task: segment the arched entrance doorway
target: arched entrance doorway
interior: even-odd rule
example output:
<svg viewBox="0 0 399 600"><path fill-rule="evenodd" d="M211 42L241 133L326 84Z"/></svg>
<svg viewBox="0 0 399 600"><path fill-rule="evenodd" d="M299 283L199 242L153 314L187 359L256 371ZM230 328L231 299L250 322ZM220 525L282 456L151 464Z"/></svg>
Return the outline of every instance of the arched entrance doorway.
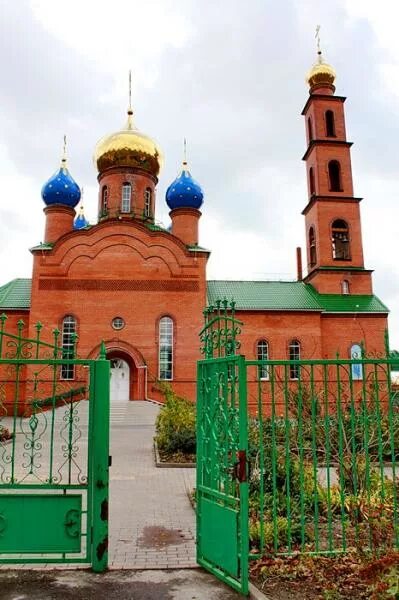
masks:
<svg viewBox="0 0 399 600"><path fill-rule="evenodd" d="M123 403L130 400L130 369L128 363L124 360L120 358L112 358L110 361L111 365L110 396L111 403Z"/></svg>
<svg viewBox="0 0 399 600"><path fill-rule="evenodd" d="M111 361L111 401L115 398L122 402L132 400L147 400L147 367L141 353L134 347L128 343L121 340L105 340L106 358ZM100 345L97 345L90 353L88 357L93 358L98 356L100 352Z"/></svg>

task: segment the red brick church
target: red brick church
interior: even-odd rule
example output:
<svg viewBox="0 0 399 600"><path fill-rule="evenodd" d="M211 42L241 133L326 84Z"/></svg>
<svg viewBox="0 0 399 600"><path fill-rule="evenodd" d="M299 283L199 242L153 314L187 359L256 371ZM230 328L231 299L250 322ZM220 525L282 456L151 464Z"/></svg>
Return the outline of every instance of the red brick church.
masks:
<svg viewBox="0 0 399 600"><path fill-rule="evenodd" d="M354 196L351 167L350 144L346 139L344 97L335 95L335 72L318 54L318 60L308 75L309 95L302 113L305 118L307 146L304 156L308 185L308 197L303 210L306 240L306 275L302 275L302 263L299 251L297 281L206 281L206 266L210 252L201 246L198 230L203 200L202 190L192 177L185 161L180 174L167 190L166 201L170 209L171 225L168 229L156 225L156 189L163 156L156 142L137 130L130 107L124 128L102 138L96 146L94 157L98 172L99 195L97 224L88 224L81 208L75 216L81 193L69 172L65 156L59 169L42 188L46 221L44 242L32 248L33 268L31 279L15 279L0 288L0 311L6 314L9 331L22 318L26 325L25 335L35 338L35 323L42 321L48 330L60 328L62 346L67 353L73 332L78 335L77 352L80 357L96 357L102 339L112 366L112 397L122 399L160 399L156 381L170 381L177 393L195 398L196 361L200 356L198 334L202 325L205 306L225 297L236 301L237 316L244 324L241 340L241 351L246 357L279 359L351 357L363 341L368 352L383 352L388 309L372 292L372 270L364 266L359 197ZM74 369L66 366L60 370L60 379L74 380Z"/></svg>

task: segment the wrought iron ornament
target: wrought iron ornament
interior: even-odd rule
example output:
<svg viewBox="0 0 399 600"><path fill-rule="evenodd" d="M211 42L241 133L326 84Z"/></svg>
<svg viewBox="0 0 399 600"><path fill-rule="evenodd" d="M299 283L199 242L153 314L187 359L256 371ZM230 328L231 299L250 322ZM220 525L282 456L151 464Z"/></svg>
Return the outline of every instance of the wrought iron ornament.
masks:
<svg viewBox="0 0 399 600"><path fill-rule="evenodd" d="M204 311L204 326L200 333L201 352L207 359L211 358L233 356L237 354L237 350L241 347L237 336L241 333L242 322L235 318L235 304L234 300L229 301L225 298L222 300L217 300L214 306L210 305Z"/></svg>
<svg viewBox="0 0 399 600"><path fill-rule="evenodd" d="M77 335L71 332L68 348L63 347L61 332L57 328L48 333L40 322L35 325L33 337L24 337L25 323L19 319L12 334L6 330L7 318L4 314L0 316L0 563L91 563L93 570L99 572L107 568L107 543L108 521L103 518L102 507L108 500L109 412L109 391L110 369L103 343L98 359L76 359ZM65 378L66 369L72 377Z"/></svg>

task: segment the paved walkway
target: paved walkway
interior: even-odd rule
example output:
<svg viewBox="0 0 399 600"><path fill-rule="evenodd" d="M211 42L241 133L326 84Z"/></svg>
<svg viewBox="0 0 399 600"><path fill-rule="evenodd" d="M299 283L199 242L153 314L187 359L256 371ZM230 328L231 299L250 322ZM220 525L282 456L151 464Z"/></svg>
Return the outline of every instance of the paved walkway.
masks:
<svg viewBox="0 0 399 600"><path fill-rule="evenodd" d="M195 469L180 468L176 469L155 468L153 446L154 426L159 407L151 402L130 402L125 404L111 404L111 444L112 466L110 470L110 529L109 562L110 568L126 569L181 568L195 567L195 514L190 503L188 495L194 486Z"/></svg>
<svg viewBox="0 0 399 600"><path fill-rule="evenodd" d="M154 463L153 440L155 429L155 420L160 407L152 402L128 402L111 404L110 450L113 460L110 470L109 565L110 569L180 569L197 567L195 559L195 516L188 495L194 486L195 469L178 468L174 469L156 468ZM72 481L77 483L81 467L83 476L87 471L87 464L88 404L84 402L74 406L77 411L77 459L72 465ZM36 432L42 436L39 440L42 445L34 450L36 454L34 471L44 482L50 471L49 437L51 429L51 413L44 413L39 416ZM67 467L63 446L65 439L60 434L65 426L65 406L55 410L54 465L51 472L62 481L66 481ZM37 483L36 475L26 476L29 469L25 445L29 431L29 419L17 424L15 474L18 479ZM11 464L2 457L0 476L4 481L10 476ZM78 564L53 563L47 566L51 569L80 568ZM43 555L43 561L40 565L20 563L14 568L44 568L47 556ZM12 418L3 419L3 424L12 429ZM1 452L10 453L13 446L8 445ZM9 555L9 557L22 559L24 555ZM1 564L0 570L10 568L5 564Z"/></svg>
<svg viewBox="0 0 399 600"><path fill-rule="evenodd" d="M195 515L188 496L194 485L195 469L168 469L154 467L153 440L158 405L148 402L131 402L111 405L111 453L113 460L110 472L110 511L109 572L99 575L91 573L85 564L44 564L34 564L0 565L0 597L6 600L57 600L61 598L76 600L96 600L100 598L128 600L234 600L243 597L224 585L213 576L198 568L195 559ZM83 457L87 451L87 402L79 405L79 446ZM62 441L54 449L55 464L54 473L65 479ZM49 457L44 443L41 452L41 461L36 470L43 476L50 471ZM55 416L56 430L64 423L65 409L57 409ZM21 429L17 437L18 455L20 459L26 436ZM42 415L38 427L43 427L43 443L49 432L49 427L44 427L45 421L51 422L46 415ZM28 468L19 462L17 475L20 480ZM74 479L80 475L77 471L72 474ZM26 428L28 423L22 423L22 429Z"/></svg>

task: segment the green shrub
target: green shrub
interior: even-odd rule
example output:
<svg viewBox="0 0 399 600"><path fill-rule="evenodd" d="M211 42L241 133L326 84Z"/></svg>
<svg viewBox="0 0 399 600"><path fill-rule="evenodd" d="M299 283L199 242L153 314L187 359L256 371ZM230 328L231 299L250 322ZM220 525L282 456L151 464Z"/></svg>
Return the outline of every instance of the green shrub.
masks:
<svg viewBox="0 0 399 600"><path fill-rule="evenodd" d="M180 452L187 454L195 454L196 448L196 410L195 405L186 399L176 395L168 384L163 384L162 388L166 401L157 418L156 423L156 441L160 452L169 455Z"/></svg>
<svg viewBox="0 0 399 600"><path fill-rule="evenodd" d="M275 542L278 547L286 545L288 538L288 530L290 527L290 532L291 540L296 541L300 541L300 524L298 520L289 523L288 519L285 517L277 516L275 525L272 519L265 519L263 525L263 539L266 548L272 548ZM259 548L261 544L261 524L259 519L251 518L249 525L249 535L252 547Z"/></svg>

